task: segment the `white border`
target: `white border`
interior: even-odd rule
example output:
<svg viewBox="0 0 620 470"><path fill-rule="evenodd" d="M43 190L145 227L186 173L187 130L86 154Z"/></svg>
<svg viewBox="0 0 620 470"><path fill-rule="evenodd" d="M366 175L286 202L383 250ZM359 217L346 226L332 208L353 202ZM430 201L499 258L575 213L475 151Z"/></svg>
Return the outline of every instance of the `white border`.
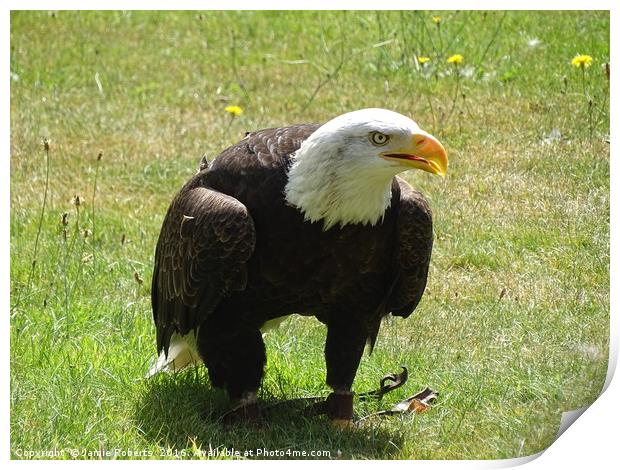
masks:
<svg viewBox="0 0 620 470"><path fill-rule="evenodd" d="M546 450L537 459L533 456L517 459L481 461L392 461L388 464L408 468L413 464L421 467L498 468L519 465L529 462L528 468L547 468L552 465L570 469L594 465L609 469L609 462L618 462L618 426L620 415L620 384L612 379L618 356L619 321L612 313L610 326L610 361L605 392L579 419ZM172 2L144 2L111 0L90 2L86 5L73 1L46 2L25 0L19 2L9 1L1 17L3 36L1 53L5 64L9 64L10 9L76 9L84 6L89 9L370 9L379 6L383 9L487 9L491 6L500 6L504 9L534 9L539 10L568 9L590 9L611 10L611 44L618 45L617 22L617 9L611 1L590 0L587 4L571 0L552 4L531 0L522 0L518 2L504 2L500 5L479 1L466 3L440 0L427 3L414 3L406 1L359 2L290 0L273 0L256 5L249 1L227 0L225 8L220 8L221 4L183 0ZM1 96L3 109L2 143L6 153L0 164L0 190L2 197L0 204L0 220L6 221L0 231L1 260L0 275L4 281L0 291L0 299L3 311L1 351L6 365L0 389L4 403L0 416L0 422L4 423L0 444L0 455L12 466L39 464L25 461L9 461L9 428L10 424L9 377L9 242L10 134L10 88L9 75L6 70L1 79L5 92ZM611 48L612 76L611 109L617 111L619 104L615 94L618 56L616 46ZM611 223L611 282L618 278L616 265L618 241L617 231ZM611 184L611 220L617 220L618 190ZM121 465L170 465L161 461L131 461ZM248 462L201 462L197 465L225 465L231 467L249 463ZM611 158L611 181L618 181L618 164ZM81 462L46 461L44 465L81 465ZM270 467L289 466L288 461L272 461L267 463ZM612 312L617 304L617 294L611 289ZM296 466L314 466L317 462L299 461ZM612 135L616 135L615 114L612 110ZM617 142L612 139L612 155L618 155ZM375 465L378 461L356 462L356 465ZM173 465L193 465L194 462L180 461ZM257 465L266 464L261 462L250 462ZM336 461L327 465L338 465Z"/></svg>
<svg viewBox="0 0 620 470"><path fill-rule="evenodd" d="M173 1L156 0L147 2L135 0L92 0L85 4L76 0L59 0L47 2L39 0L25 0L21 1L7 0L7 9L22 10L73 10L77 9L90 10L199 10L354 10L368 10L379 9L383 10L414 9L433 11L442 10L607 10L613 10L614 2L609 0L591 0L586 3L577 0L551 1L544 2L531 0L492 2L481 0L462 2L455 0L438 0L423 2L414 2L406 0L384 0L380 2L368 0L266 0L259 2L248 0L233 0L209 2L194 0L179 0Z"/></svg>

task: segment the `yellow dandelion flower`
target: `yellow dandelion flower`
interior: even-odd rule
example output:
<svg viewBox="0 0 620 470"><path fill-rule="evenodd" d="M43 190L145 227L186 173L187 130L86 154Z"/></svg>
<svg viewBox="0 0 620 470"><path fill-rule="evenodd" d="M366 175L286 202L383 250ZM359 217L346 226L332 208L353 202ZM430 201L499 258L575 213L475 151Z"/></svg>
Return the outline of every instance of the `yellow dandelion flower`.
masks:
<svg viewBox="0 0 620 470"><path fill-rule="evenodd" d="M439 16L432 16L432 19L433 23L438 24L436 25L440 24L441 20L441 17Z"/></svg>
<svg viewBox="0 0 620 470"><path fill-rule="evenodd" d="M453 64L457 65L463 62L464 58L461 54L456 54L449 57L448 56L447 62Z"/></svg>
<svg viewBox="0 0 620 470"><path fill-rule="evenodd" d="M417 59L418 63L422 65L426 64L426 63L431 61L430 57L424 56L418 56Z"/></svg>
<svg viewBox="0 0 620 470"><path fill-rule="evenodd" d="M233 116L239 116L243 113L243 109L239 106L234 105L230 105L225 107L225 111L229 113Z"/></svg>
<svg viewBox="0 0 620 470"><path fill-rule="evenodd" d="M587 68L591 66L593 61L593 60L592 56L579 54L579 55L575 56L571 61L571 63L574 67L581 68Z"/></svg>

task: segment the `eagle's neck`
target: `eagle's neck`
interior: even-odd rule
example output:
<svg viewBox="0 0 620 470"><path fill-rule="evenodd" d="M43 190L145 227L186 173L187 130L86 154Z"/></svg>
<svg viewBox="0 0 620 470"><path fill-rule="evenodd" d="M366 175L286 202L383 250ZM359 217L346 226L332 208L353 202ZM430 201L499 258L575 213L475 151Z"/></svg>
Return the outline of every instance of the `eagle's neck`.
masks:
<svg viewBox="0 0 620 470"><path fill-rule="evenodd" d="M360 165L345 158L337 146L330 147L324 142L319 145L315 142L306 141L292 158L285 193L287 203L299 209L304 215L305 220L313 222L323 221L324 231L336 225L343 226L349 224L366 224L375 225L381 221L391 202L391 185L394 174L393 170L386 171L384 168Z"/></svg>

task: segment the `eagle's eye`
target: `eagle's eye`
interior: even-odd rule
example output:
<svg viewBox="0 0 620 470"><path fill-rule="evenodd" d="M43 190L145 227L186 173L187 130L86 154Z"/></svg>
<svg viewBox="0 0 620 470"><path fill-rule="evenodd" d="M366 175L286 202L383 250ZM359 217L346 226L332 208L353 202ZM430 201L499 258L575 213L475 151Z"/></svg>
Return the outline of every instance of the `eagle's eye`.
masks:
<svg viewBox="0 0 620 470"><path fill-rule="evenodd" d="M375 131L370 134L370 139L372 144L378 146L382 146L386 144L389 140L389 136L380 132Z"/></svg>

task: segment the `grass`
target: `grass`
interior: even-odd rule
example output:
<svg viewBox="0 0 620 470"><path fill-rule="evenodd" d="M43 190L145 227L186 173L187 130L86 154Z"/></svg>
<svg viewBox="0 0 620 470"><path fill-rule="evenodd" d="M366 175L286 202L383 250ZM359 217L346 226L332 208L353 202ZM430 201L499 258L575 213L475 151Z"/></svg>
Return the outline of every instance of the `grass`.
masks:
<svg viewBox="0 0 620 470"><path fill-rule="evenodd" d="M145 453L150 457L195 458L227 450L330 451L330 458L459 459L508 458L533 454L551 445L563 411L587 405L598 397L606 374L609 334L609 86L601 65L609 60L609 12L471 12L11 12L11 457L33 457L28 452L59 450L61 458L71 458L68 449L79 449L85 459L113 449ZM364 357L354 386L357 391L373 389L382 375L405 363L411 371L410 382L380 403L355 404L359 414L380 410L428 385L441 394L429 413L377 422L346 432L330 428L323 419L305 419L293 411L273 416L268 427L224 429L210 418L227 407L224 394L210 388L204 369L143 379L156 350L148 295L154 248L164 213L175 191L193 174L203 153L212 157L248 130L301 122L322 122L345 111L371 106L385 107L408 114L441 139L450 154L450 175L444 180L413 172L405 176L428 197L434 210L436 238L428 288L420 307L407 321L392 319L383 326L374 354ZM293 317L267 338L268 362L261 398L270 401L325 393L323 356L324 328L313 319ZM583 73L569 64L577 53L593 55L595 64ZM233 120L223 111L226 105L241 105L245 113ZM451 54L462 54L465 61L457 66L445 63ZM424 67L415 60L418 54L432 57ZM48 161L41 140L51 140ZM440 27L430 19L441 15Z"/></svg>

